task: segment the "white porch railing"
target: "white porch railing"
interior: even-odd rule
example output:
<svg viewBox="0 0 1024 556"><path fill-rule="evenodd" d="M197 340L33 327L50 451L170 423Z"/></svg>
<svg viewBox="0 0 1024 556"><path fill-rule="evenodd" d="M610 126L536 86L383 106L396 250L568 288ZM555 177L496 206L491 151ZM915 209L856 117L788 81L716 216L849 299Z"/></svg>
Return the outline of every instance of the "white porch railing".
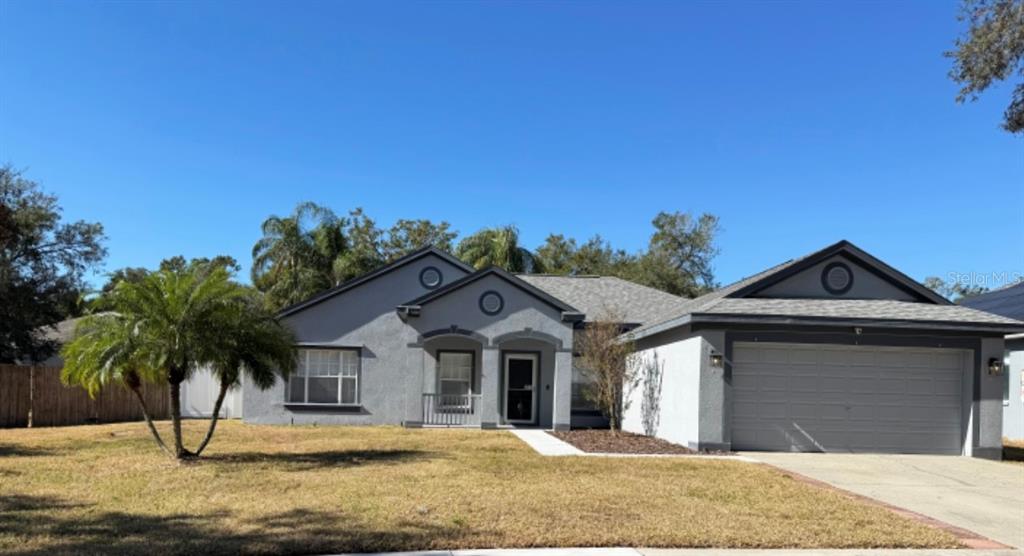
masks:
<svg viewBox="0 0 1024 556"><path fill-rule="evenodd" d="M464 427L481 426L480 412L481 395L450 395L426 393L422 395L423 403L422 423L426 426L439 426Z"/></svg>

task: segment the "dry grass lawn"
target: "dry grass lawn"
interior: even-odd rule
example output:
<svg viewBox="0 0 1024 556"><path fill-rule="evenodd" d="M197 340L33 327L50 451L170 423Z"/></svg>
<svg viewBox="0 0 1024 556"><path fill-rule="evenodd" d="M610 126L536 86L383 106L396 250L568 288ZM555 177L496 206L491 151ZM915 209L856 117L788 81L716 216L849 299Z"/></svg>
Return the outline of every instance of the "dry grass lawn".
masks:
<svg viewBox="0 0 1024 556"><path fill-rule="evenodd" d="M202 462L176 464L158 451L141 423L44 429L0 430L0 554L102 553L167 554L309 553L491 547L576 546L733 547L955 547L953 536L835 493L803 484L772 468L737 462L687 459L545 458L536 454L510 434L495 431L411 430L387 427L273 427L224 422ZM206 422L188 422L187 433L193 446Z"/></svg>

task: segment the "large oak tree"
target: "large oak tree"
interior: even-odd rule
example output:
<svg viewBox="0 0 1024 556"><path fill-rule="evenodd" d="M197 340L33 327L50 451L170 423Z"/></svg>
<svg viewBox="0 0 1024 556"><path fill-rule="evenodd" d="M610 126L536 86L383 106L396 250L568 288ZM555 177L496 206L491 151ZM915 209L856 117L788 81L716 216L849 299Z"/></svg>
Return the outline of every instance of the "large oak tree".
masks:
<svg viewBox="0 0 1024 556"><path fill-rule="evenodd" d="M968 27L964 34L955 40L955 50L945 53L955 62L949 76L961 86L956 98L958 102L977 99L979 94L995 84L1009 79L1015 75L1020 78L1024 77L1024 0L963 0L960 20L966 22ZM1013 133L1024 131L1024 79L1013 88L1011 101L1004 114L1003 128Z"/></svg>
<svg viewBox="0 0 1024 556"><path fill-rule="evenodd" d="M45 336L47 328L68 317L84 291L83 276L86 271L99 265L106 255L102 224L82 221L63 222L57 198L42 191L37 183L24 177L21 172L8 165L0 168L0 363L41 360L51 355L58 346Z"/></svg>

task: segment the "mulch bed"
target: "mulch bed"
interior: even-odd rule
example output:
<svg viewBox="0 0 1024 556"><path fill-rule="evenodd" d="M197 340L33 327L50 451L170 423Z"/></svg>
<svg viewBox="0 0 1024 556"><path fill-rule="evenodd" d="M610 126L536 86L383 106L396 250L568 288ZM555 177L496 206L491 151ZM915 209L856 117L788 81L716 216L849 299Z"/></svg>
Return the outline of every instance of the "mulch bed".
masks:
<svg viewBox="0 0 1024 556"><path fill-rule="evenodd" d="M592 453L652 454L688 455L709 454L725 455L729 452L697 452L686 447L653 437L624 432L615 432L608 430L591 430L553 431L549 433L585 452Z"/></svg>

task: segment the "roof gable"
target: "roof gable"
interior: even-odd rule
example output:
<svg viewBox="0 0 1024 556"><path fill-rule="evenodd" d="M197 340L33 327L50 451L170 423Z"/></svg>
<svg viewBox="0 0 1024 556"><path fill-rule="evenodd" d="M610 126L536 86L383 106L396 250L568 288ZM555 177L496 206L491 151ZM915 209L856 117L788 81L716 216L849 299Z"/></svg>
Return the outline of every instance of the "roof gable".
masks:
<svg viewBox="0 0 1024 556"><path fill-rule="evenodd" d="M698 319L736 322L745 317L774 318L791 324L802 319L825 319L834 323L844 319L852 322L867 317L875 324L903 321L917 325L938 321L939 327L954 323L961 328L1020 330L1020 322L957 306L900 272L844 240L801 258L791 260L689 301L672 316L650 323L630 332L629 338L638 339L693 322ZM844 257L912 297L912 301L880 298L866 299L833 297L805 298L770 297L758 294L787 279L834 257Z"/></svg>
<svg viewBox="0 0 1024 556"><path fill-rule="evenodd" d="M425 246L390 263L317 294L308 299L292 305L281 310L276 314L279 318L291 315L311 307L361 285L372 281L395 270L428 256L438 257L458 269L466 273L472 273L474 268L455 257L433 246Z"/></svg>
<svg viewBox="0 0 1024 556"><path fill-rule="evenodd" d="M765 272L721 297L738 298L762 297L783 298L861 299L886 299L942 305L950 305L949 301L906 275L847 241L843 240L802 258L776 267L773 271ZM828 289L833 285L827 283L826 272L838 266L850 277L844 288Z"/></svg>
<svg viewBox="0 0 1024 556"><path fill-rule="evenodd" d="M417 315L421 308L455 291L459 290L488 276L494 276L521 290L557 310L561 312L564 320L571 321L583 320L584 315L572 306L512 274L500 268L491 266L464 277L399 306L397 309L401 312L412 315Z"/></svg>

